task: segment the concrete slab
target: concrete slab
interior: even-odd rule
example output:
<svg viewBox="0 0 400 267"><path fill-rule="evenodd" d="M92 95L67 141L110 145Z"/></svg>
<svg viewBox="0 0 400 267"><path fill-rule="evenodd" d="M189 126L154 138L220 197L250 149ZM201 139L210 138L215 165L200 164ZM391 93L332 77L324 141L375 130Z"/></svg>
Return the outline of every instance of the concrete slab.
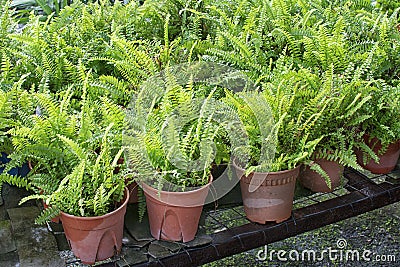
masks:
<svg viewBox="0 0 400 267"><path fill-rule="evenodd" d="M155 240L151 235L149 225L147 213L143 218L142 222L139 222L138 210L137 209L137 204L130 204L132 205L128 205L127 210L125 217L125 226L130 235L137 241L150 241Z"/></svg>
<svg viewBox="0 0 400 267"><path fill-rule="evenodd" d="M23 267L19 265L19 260L18 256L17 251L13 251L5 254L1 254L0 257L0 266L8 267L17 266Z"/></svg>
<svg viewBox="0 0 400 267"><path fill-rule="evenodd" d="M15 233L18 233L19 231L23 231L26 229L36 226L34 222L35 218L40 214L40 210L35 206L30 206L28 207L20 207L7 209L7 212L11 222L12 228Z"/></svg>
<svg viewBox="0 0 400 267"><path fill-rule="evenodd" d="M47 250L42 247L18 247L18 253L19 257L20 267L36 267L40 266L47 267L61 267L66 265L59 255L58 250L55 254L55 250Z"/></svg>
<svg viewBox="0 0 400 267"><path fill-rule="evenodd" d="M51 266L65 266L65 262L60 257L56 241L52 233L48 231L47 226L39 226L34 223L35 218L40 214L38 207L32 206L30 207L25 207L9 209L7 211L10 218L13 234L19 257L20 265L22 267Z"/></svg>
<svg viewBox="0 0 400 267"><path fill-rule="evenodd" d="M14 242L11 228L11 224L9 220L2 220L4 221L0 221L0 255L6 254L8 253L16 250L15 242Z"/></svg>
<svg viewBox="0 0 400 267"><path fill-rule="evenodd" d="M116 266L121 267L127 267L142 263L148 261L146 254L142 251L136 249L124 247L122 253L120 260L116 261Z"/></svg>

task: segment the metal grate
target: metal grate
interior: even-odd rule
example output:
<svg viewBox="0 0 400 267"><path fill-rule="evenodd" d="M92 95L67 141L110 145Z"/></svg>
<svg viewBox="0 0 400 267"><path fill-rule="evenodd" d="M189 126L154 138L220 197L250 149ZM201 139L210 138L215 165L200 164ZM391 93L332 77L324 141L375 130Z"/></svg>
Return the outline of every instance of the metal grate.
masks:
<svg viewBox="0 0 400 267"><path fill-rule="evenodd" d="M360 172L350 169L346 169L343 176L342 186L330 193L312 193L308 191L297 192L294 202L292 216L287 220L281 223L269 223L262 225L250 222L246 217L238 196L236 204L231 202L227 205L219 203L218 206L206 206L203 211L202 218L200 222L197 238L192 242L186 243L159 241L150 239L146 240L136 241L139 245L125 244L122 255L105 263L98 264L101 266L190 266L199 265L239 253L271 243L345 219L400 201L400 169L386 175L373 175L368 172ZM72 260L69 257L70 266L80 266L78 259ZM126 232L126 238L130 240L135 239Z"/></svg>

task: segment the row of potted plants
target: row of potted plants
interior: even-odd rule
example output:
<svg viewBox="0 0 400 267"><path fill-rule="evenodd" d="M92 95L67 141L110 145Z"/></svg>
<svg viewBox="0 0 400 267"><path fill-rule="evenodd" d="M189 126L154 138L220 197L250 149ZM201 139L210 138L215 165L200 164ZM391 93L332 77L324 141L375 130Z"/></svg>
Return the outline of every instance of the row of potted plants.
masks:
<svg viewBox="0 0 400 267"><path fill-rule="evenodd" d="M369 4L340 1L337 6L324 2L302 1L302 5L291 0L242 2L230 1L214 3L206 1L162 2L148 0L143 3L131 2L125 5L105 2L84 4L75 2L44 22L33 14L21 31L6 3L2 8L0 39L2 105L1 132L2 144L10 159L0 180L32 190L33 194L23 200L40 199L48 206L36 222L43 222L59 215L74 253L88 264L111 256L121 248L122 229L124 218L112 219L113 224L105 221L112 214L124 215L129 192L124 189L130 177L142 185L145 193L152 234L155 238L187 242L194 238L203 204L213 180L210 166L231 160L235 175L231 179L240 179L245 213L253 222L282 221L290 217L295 183L298 176L304 185L314 190L329 191L340 184L338 180L344 165L360 170L361 165L375 172L390 172L399 156L400 125L399 88L397 78L398 47L397 10L390 17ZM233 66L242 71L254 85L254 90L233 93L222 85L207 86L184 74L184 69L171 74L168 66L198 60ZM93 230L110 226L112 230L94 236L94 240L74 242L73 229L89 229L72 224L80 217L92 222ZM369 167L383 152L394 150L392 165L373 169ZM160 70L165 70L167 85L163 87L142 83ZM32 167L27 177L7 175L7 171L27 163ZM197 215L188 215L190 206L195 209ZM91 248L87 256L80 250L85 247ZM185 224L181 216L192 218ZM126 154L124 164L121 159L124 150ZM318 180L322 188L314 188ZM177 75L183 80L183 84L178 82ZM160 204L161 210L152 210ZM242 126L231 130L232 125Z"/></svg>

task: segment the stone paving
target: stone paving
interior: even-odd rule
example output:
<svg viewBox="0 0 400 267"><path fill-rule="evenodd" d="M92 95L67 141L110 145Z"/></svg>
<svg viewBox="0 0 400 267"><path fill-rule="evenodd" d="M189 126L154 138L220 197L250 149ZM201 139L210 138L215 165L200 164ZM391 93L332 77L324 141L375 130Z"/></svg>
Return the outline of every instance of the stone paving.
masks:
<svg viewBox="0 0 400 267"><path fill-rule="evenodd" d="M23 206L18 206L19 199L27 193L22 190L12 188L4 183L3 188L4 204L0 208L0 213L2 216L0 222L0 266L18 266L23 267L52 266L63 266L64 262L59 255L59 251L56 240L51 232L49 232L46 226L41 226L34 224L34 220L40 212L40 211L33 201Z"/></svg>

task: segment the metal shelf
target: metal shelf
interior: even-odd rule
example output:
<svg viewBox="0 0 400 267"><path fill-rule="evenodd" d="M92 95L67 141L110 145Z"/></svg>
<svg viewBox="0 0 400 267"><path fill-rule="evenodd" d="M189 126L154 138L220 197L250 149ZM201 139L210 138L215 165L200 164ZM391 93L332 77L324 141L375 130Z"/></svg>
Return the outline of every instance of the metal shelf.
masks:
<svg viewBox="0 0 400 267"><path fill-rule="evenodd" d="M136 218L132 217L126 217L126 231L123 251L120 256L105 262L96 265L101 266L194 266L203 264L249 250L318 228L400 201L400 169L386 175L372 175L368 172L362 173L346 168L344 175L345 185L330 193L306 193L295 199L291 218L281 223L269 223L262 225L248 221L240 203L229 203L229 205L205 206L200 223L197 238L192 242L186 243L159 241L152 239L145 230L138 230L141 236L136 239L130 233L138 225L133 225ZM140 229L146 229L148 223L144 221ZM80 261L71 259L70 264L75 264ZM128 210L127 214L135 213ZM133 210L137 207L129 207Z"/></svg>

